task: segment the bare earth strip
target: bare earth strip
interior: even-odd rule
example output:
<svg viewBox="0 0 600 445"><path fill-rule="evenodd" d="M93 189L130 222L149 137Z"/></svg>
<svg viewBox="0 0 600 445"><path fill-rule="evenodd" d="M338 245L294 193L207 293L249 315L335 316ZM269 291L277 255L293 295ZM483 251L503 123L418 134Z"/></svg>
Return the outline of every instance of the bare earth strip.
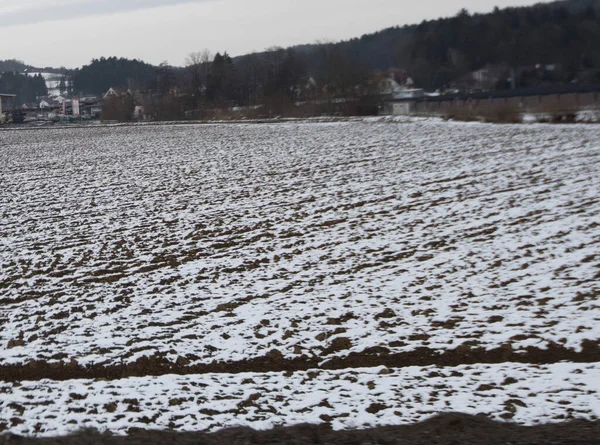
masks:
<svg viewBox="0 0 600 445"><path fill-rule="evenodd" d="M493 422L482 416L477 417L458 414L444 414L415 425L379 427L372 429L345 431L333 431L326 425L301 425L264 431L257 431L247 428L238 428L223 430L216 433L175 433L137 430L129 437L103 435L90 431L63 438L33 439L25 439L18 437L7 437L2 445L16 443L23 445L96 445L100 443L108 445L157 445L161 444L184 445L220 445L224 444L237 445L256 444L283 445L303 445L310 444L337 445L370 445L374 444L405 445L457 444L468 445L504 445L508 443L516 445L538 445L558 444L581 445L598 445L600 441L600 422L573 421L561 424L549 424L530 427L519 426L512 424Z"/></svg>
<svg viewBox="0 0 600 445"><path fill-rule="evenodd" d="M283 372L291 372L311 370L335 370L385 366L395 368L415 366L457 366L463 364L492 364L510 362L532 364L554 364L566 361L574 363L593 363L600 362L600 341L585 341L580 351L576 351L552 344L543 349L532 347L516 351L509 345L500 348L488 349L463 347L441 352L425 348L419 348L407 353L390 354L388 349L382 346L362 353L351 353L344 357L324 361L306 356L287 360L276 350L262 357L236 362L217 362L187 366L177 362L173 363L159 356L143 357L134 362L118 365L80 365L76 361L68 362L49 363L45 361L36 361L23 364L0 366L0 374L4 382L18 382L24 380L37 380L104 379L111 380L129 377L160 376L172 374L181 375L194 375L214 373Z"/></svg>

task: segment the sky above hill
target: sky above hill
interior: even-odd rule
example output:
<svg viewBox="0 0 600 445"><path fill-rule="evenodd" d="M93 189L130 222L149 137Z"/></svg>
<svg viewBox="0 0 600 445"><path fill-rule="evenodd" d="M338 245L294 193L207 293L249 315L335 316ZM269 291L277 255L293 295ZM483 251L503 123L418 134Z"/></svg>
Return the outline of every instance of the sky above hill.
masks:
<svg viewBox="0 0 600 445"><path fill-rule="evenodd" d="M63 66L71 68L86 64L93 58L113 56L136 58L156 64L166 61L174 65L183 65L187 54L207 48L214 52L226 51L235 56L275 46L287 46L325 40L329 41L347 39L392 26L414 23L443 16L452 16L463 7L472 12L486 12L498 7L529 5L541 0L266 0L21 0L10 4L0 3L0 32L3 42L0 59L14 58L36 66Z"/></svg>

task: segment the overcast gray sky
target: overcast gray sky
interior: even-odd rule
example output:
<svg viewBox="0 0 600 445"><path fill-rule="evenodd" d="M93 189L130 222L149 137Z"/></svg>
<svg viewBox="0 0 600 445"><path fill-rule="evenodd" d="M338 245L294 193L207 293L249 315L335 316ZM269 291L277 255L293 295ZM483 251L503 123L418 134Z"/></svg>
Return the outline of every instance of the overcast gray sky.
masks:
<svg viewBox="0 0 600 445"><path fill-rule="evenodd" d="M454 14L463 6L472 12L490 11L495 6L501 7L534 4L541 0L20 0L0 3L0 33L3 43L0 53L0 59L15 58L37 66L65 66L71 68L86 64L93 58L113 56L136 58L155 64L166 61L174 65L182 65L188 53L206 48L214 51L227 51L232 55L239 55L273 46L287 46L324 40L337 40L346 39L385 28Z"/></svg>

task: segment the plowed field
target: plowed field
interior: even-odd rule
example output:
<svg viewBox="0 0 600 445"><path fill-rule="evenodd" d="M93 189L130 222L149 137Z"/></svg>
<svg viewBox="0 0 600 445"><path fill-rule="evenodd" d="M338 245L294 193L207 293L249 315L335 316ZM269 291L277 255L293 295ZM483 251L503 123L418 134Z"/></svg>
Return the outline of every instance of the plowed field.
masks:
<svg viewBox="0 0 600 445"><path fill-rule="evenodd" d="M325 423L338 430L417 423L441 412L458 411L526 425L575 419L596 420L600 415L600 127L592 125L569 126L457 124L431 120L318 123L138 126L0 132L0 430L37 437L65 434L89 427L122 435L133 428L208 432L239 425L262 429L306 423Z"/></svg>

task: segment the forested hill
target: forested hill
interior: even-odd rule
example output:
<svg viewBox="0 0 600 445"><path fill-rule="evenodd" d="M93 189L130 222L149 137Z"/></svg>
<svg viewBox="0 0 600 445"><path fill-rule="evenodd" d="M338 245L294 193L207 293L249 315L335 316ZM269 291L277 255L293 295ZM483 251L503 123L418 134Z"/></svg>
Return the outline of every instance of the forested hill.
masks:
<svg viewBox="0 0 600 445"><path fill-rule="evenodd" d="M600 83L600 0L566 0L527 7L496 9L492 13L471 15L465 9L454 17L423 22L418 25L391 28L333 45L335 49L350 56L357 62L371 69L383 70L394 67L407 70L419 86L431 89L447 86L467 73L492 65L516 68L541 64L551 64L559 67L556 81L578 81L586 83ZM304 45L296 48L306 54L312 67L318 66L319 45ZM527 79L521 79L521 83L527 83Z"/></svg>
<svg viewBox="0 0 600 445"><path fill-rule="evenodd" d="M0 73L5 72L13 71L20 72L25 72L23 71L33 68L30 66L25 64L24 62L12 59L7 60L0 60Z"/></svg>
<svg viewBox="0 0 600 445"><path fill-rule="evenodd" d="M21 73L28 72L39 72L61 74L67 70L64 68L42 67L34 67L23 62L23 61L12 59L8 59L6 60L0 60L0 73L9 72L17 72Z"/></svg>
<svg viewBox="0 0 600 445"><path fill-rule="evenodd" d="M74 70L70 73L74 86L75 91L97 94L102 94L112 87L128 87L136 89L148 86L151 83L156 81L157 71L157 67L138 60L131 60L122 58L110 57L108 58L94 59L90 64L78 69Z"/></svg>

